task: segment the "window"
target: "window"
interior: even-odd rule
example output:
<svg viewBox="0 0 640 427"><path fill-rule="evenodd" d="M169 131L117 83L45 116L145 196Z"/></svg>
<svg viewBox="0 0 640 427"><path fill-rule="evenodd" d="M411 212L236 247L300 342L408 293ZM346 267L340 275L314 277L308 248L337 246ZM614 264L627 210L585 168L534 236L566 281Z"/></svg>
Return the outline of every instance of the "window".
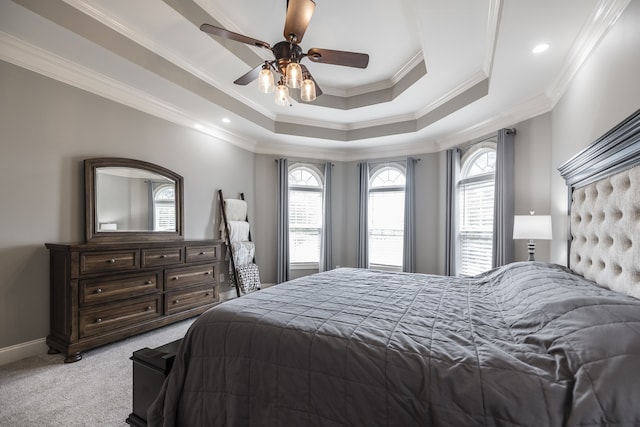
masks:
<svg viewBox="0 0 640 427"><path fill-rule="evenodd" d="M463 157L462 161L459 185L459 223L460 275L475 275L488 270L492 267L492 246L494 195L494 177L496 158L495 145L485 143L480 146L473 148Z"/></svg>
<svg viewBox="0 0 640 427"><path fill-rule="evenodd" d="M172 184L162 184L154 190L153 200L154 214L154 231L176 231L175 214L176 205L175 204L175 186Z"/></svg>
<svg viewBox="0 0 640 427"><path fill-rule="evenodd" d="M369 238L369 263L371 267L394 270L401 270L403 262L404 205L405 187L405 171L398 165L385 165L372 171L369 186L368 216Z"/></svg>
<svg viewBox="0 0 640 427"><path fill-rule="evenodd" d="M312 165L300 164L290 165L288 178L289 184L289 233L290 263L292 267L309 268L317 268L319 263L323 214L323 182L321 173Z"/></svg>

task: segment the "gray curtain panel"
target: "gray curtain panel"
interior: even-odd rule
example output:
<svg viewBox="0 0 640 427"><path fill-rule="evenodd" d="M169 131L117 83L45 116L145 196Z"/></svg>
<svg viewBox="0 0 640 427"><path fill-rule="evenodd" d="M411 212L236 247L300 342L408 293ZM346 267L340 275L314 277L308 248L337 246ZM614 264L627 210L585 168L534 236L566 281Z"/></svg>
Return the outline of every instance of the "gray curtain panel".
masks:
<svg viewBox="0 0 640 427"><path fill-rule="evenodd" d="M415 253L415 168L416 158L408 157L406 161L406 173L405 196L404 222L403 251L403 272L415 272L415 266L416 262Z"/></svg>
<svg viewBox="0 0 640 427"><path fill-rule="evenodd" d="M332 174L332 168L333 164L327 161L324 165L324 176L323 199L323 219L321 239L321 245L319 267L319 272L331 270L333 265L332 256L332 211L331 196Z"/></svg>
<svg viewBox="0 0 640 427"><path fill-rule="evenodd" d="M369 268L368 242L368 219L369 175L369 165L366 161L359 163L359 222L358 245L358 268Z"/></svg>
<svg viewBox="0 0 640 427"><path fill-rule="evenodd" d="M498 267L513 262L514 258L513 224L514 218L514 137L516 133L516 129L501 129L497 135L494 204L493 239L492 267Z"/></svg>
<svg viewBox="0 0 640 427"><path fill-rule="evenodd" d="M285 158L276 159L278 170L278 190L277 213L277 263L276 282L281 283L289 280L289 238L288 215L288 160Z"/></svg>
<svg viewBox="0 0 640 427"><path fill-rule="evenodd" d="M456 275L458 262L457 237L457 184L460 172L460 161L461 151L457 148L446 150L446 207L445 240L445 275L450 276Z"/></svg>

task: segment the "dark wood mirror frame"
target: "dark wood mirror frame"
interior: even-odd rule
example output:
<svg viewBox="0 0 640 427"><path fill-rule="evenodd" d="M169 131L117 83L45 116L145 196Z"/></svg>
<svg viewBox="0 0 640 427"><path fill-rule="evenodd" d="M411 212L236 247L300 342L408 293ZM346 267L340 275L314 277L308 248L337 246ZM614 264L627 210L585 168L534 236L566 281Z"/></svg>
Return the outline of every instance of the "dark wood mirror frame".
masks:
<svg viewBox="0 0 640 427"><path fill-rule="evenodd" d="M85 188L85 220L86 242L101 243L136 241L183 240L183 178L175 172L160 166L144 161L122 158L93 158L84 160ZM98 168L111 167L134 168L160 175L175 181L176 228L175 232L165 231L102 231L96 229L96 215L97 199L96 172Z"/></svg>

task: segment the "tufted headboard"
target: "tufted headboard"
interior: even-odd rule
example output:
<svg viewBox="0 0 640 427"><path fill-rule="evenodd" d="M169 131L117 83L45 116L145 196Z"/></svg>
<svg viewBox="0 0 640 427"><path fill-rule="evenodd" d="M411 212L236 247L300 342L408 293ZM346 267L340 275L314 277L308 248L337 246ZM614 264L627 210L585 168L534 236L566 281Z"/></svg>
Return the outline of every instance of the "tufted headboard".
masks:
<svg viewBox="0 0 640 427"><path fill-rule="evenodd" d="M574 190L570 213L570 223L572 239L570 246L570 268L585 277L613 290L640 298L640 165L636 167Z"/></svg>
<svg viewBox="0 0 640 427"><path fill-rule="evenodd" d="M640 299L640 109L631 116L559 168L569 187L570 234L568 264L572 270L599 285Z"/></svg>

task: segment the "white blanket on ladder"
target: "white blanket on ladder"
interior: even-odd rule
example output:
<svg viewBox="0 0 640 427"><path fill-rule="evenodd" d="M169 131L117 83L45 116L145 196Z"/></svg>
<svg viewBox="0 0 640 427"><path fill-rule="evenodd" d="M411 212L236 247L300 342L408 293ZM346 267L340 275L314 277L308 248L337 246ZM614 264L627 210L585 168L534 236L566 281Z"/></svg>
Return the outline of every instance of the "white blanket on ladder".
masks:
<svg viewBox="0 0 640 427"><path fill-rule="evenodd" d="M236 199L225 199L224 204L226 217L227 221L246 221L247 217L247 205L244 200Z"/></svg>
<svg viewBox="0 0 640 427"><path fill-rule="evenodd" d="M231 242L240 241L245 241L249 240L248 235L249 237L250 224L246 221L228 221L229 231L230 235L229 236ZM224 221L220 225L221 239L226 242L226 237Z"/></svg>

